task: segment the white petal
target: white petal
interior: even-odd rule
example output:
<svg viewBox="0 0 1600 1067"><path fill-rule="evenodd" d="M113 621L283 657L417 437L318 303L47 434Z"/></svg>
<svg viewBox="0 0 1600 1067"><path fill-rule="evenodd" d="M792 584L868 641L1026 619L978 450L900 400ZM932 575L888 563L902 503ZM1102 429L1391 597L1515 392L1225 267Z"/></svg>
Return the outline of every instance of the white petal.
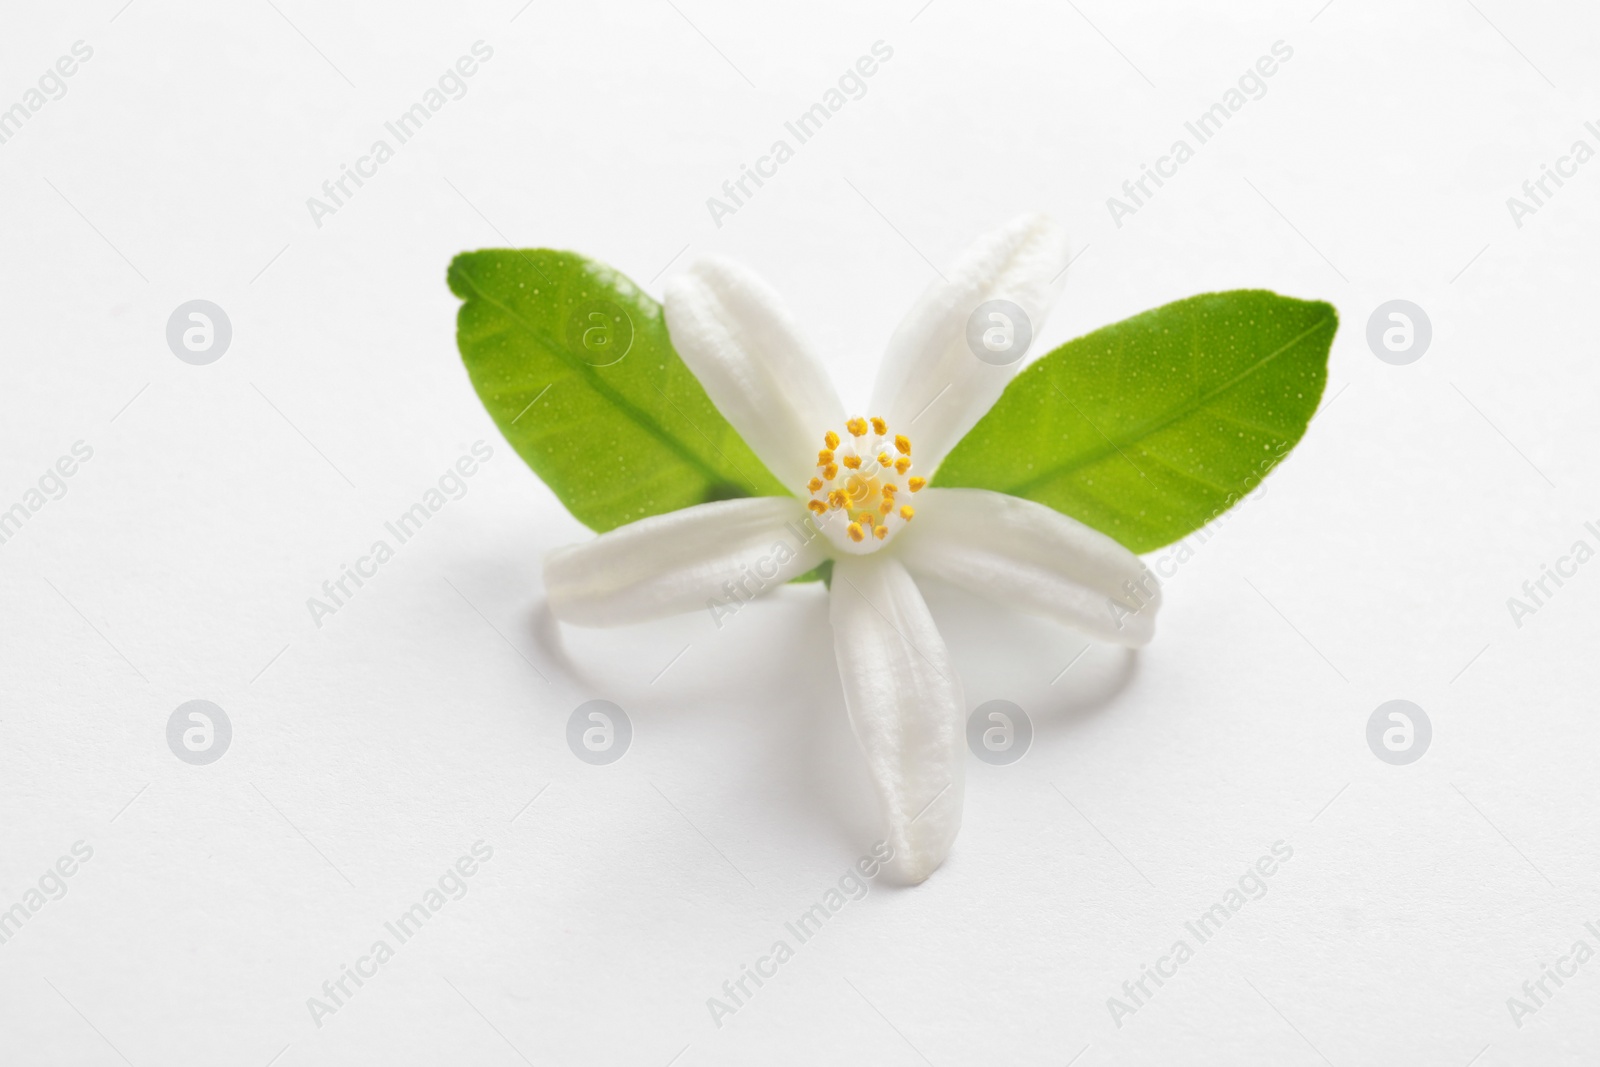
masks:
<svg viewBox="0 0 1600 1067"><path fill-rule="evenodd" d="M885 416L896 433L906 434L914 443L918 470L926 476L991 406L1022 364L1022 357L1003 367L979 360L969 345L966 332L969 318L985 301L1003 299L1018 305L1027 317L1034 340L1027 353L1039 353L1038 337L1062 284L1069 257L1064 232L1045 215L1024 216L975 243L947 273L947 279L932 283L892 335L875 387L871 412Z"/></svg>
<svg viewBox="0 0 1600 1067"><path fill-rule="evenodd" d="M812 476L824 433L843 423L842 405L821 363L801 336L776 294L752 273L731 261L706 257L667 283L664 304L672 344L707 391L713 403L779 480L796 489Z"/></svg>
<svg viewBox="0 0 1600 1067"><path fill-rule="evenodd" d="M751 596L770 591L816 566L824 557L825 539L804 523L809 514L796 498L756 497L713 502L654 516L605 532L589 542L555 550L545 559L544 578L550 608L561 621L586 626L613 626L705 609L718 618L713 601L724 611ZM723 586L731 581L741 590L735 600Z"/></svg>
<svg viewBox="0 0 1600 1067"><path fill-rule="evenodd" d="M989 490L927 488L917 495L916 517L899 538L898 555L913 572L931 575L1020 610L1049 617L1105 641L1134 647L1150 642L1160 601L1159 584L1140 559L1115 540L1045 505Z"/></svg>
<svg viewBox="0 0 1600 1067"><path fill-rule="evenodd" d="M881 554L867 557L842 557L835 560L830 597L830 612L841 679L854 732L864 752L888 822L889 839L898 873L911 883L921 882L943 862L960 826L964 788L964 698L943 642L911 576L897 560Z"/></svg>

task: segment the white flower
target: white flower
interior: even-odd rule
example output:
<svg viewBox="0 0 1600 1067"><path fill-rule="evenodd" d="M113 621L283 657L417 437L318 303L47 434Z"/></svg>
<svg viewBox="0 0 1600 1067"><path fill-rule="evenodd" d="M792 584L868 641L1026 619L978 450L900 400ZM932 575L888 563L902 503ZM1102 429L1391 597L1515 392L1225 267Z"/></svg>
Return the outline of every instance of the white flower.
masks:
<svg viewBox="0 0 1600 1067"><path fill-rule="evenodd" d="M975 244L945 279L930 286L890 339L867 415L849 418L816 357L773 292L743 268L717 258L700 261L666 287L665 312L673 344L727 420L794 497L733 498L646 518L552 553L544 565L548 600L557 618L580 625L609 626L700 610L738 590L770 590L832 558L830 617L847 709L882 803L901 878L919 883L942 863L960 826L964 787L966 709L959 679L912 575L931 575L1021 610L1045 616L1107 641L1138 646L1152 638L1156 601L1141 560L1110 538L1039 503L985 490L924 487L943 457L994 403L1016 369L979 360L967 346L967 320L977 305L995 298L1020 305L1036 332L1046 317L1069 257L1061 231L1045 217L1025 217Z"/></svg>

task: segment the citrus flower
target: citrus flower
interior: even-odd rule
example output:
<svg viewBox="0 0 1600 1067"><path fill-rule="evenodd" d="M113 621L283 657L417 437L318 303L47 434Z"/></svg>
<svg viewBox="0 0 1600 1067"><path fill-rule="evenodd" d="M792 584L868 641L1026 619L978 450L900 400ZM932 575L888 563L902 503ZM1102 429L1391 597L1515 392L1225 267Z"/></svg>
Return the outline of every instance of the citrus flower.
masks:
<svg viewBox="0 0 1600 1067"><path fill-rule="evenodd" d="M920 298L890 339L867 410L847 413L818 359L775 294L750 272L724 259L702 259L668 284L663 305L672 343L721 413L793 496L727 499L651 516L550 554L543 569L549 604L557 618L576 625L613 626L699 610L769 591L831 559L829 614L846 707L882 806L900 878L921 883L944 861L960 826L964 789L966 707L961 686L914 576L934 577L1024 612L1045 616L1102 640L1135 647L1150 641L1158 599L1142 561L1111 538L1042 504L988 490L930 486L941 459L991 407L1017 369L978 359L967 341L968 318L985 301L1004 299L1020 307L1036 333L1056 295L1069 258L1064 237L1048 218L1028 215L978 242Z"/></svg>

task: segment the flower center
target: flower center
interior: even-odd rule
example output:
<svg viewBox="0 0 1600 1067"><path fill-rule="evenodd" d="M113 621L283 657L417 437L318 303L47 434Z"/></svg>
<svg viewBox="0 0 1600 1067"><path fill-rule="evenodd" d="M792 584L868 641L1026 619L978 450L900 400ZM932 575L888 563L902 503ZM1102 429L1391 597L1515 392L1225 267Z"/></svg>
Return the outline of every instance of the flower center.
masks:
<svg viewBox="0 0 1600 1067"><path fill-rule="evenodd" d="M904 498L924 487L926 479L909 474L913 468L911 441L904 435L892 434L884 419L855 417L846 421L844 436L833 430L826 431L817 459L818 473L806 483L810 496L808 507L837 543L856 552L871 551L912 520L915 510Z"/></svg>

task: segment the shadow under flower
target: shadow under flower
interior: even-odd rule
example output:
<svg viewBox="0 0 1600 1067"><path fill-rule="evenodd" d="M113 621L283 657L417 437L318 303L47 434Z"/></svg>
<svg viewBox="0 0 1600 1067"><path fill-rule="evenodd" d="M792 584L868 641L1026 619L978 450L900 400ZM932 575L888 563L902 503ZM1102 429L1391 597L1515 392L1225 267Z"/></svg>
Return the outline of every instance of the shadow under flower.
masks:
<svg viewBox="0 0 1600 1067"><path fill-rule="evenodd" d="M635 731L657 751L671 751L675 778L713 783L705 788L728 807L767 806L766 823L784 827L778 840L741 843L745 858L766 851L769 870L788 867L787 855L797 846L857 855L884 834L876 794L852 731L836 666L826 591L819 582L786 587L743 607L737 616L713 626L709 616L661 620L620 631L564 629L541 596L525 616L523 629L555 686L582 700L599 695L617 701L636 717ZM1035 731L1034 743L1079 728L1118 702L1137 676L1140 658L1135 650L1087 642L1053 622L1016 613L938 581L920 583L964 685L967 715L988 699L1006 698L1027 709ZM636 661L643 647L660 650L665 669ZM984 779L969 777L968 789L985 789Z"/></svg>

